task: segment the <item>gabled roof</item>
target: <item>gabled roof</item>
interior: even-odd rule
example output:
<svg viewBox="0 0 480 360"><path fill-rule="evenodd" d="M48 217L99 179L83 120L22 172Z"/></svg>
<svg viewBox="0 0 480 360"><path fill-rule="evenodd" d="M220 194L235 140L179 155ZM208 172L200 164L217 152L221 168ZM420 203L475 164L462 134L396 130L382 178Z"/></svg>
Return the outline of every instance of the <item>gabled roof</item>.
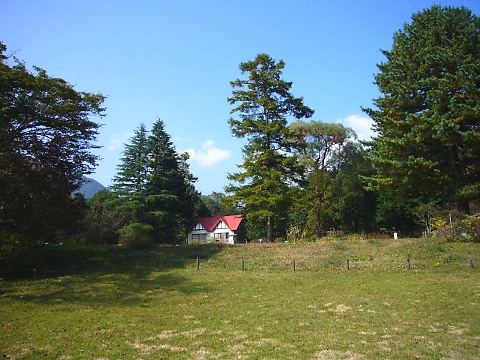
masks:
<svg viewBox="0 0 480 360"><path fill-rule="evenodd" d="M196 225L198 222L209 232L213 231L220 221L224 222L230 230L235 231L237 230L243 219L243 215L227 215L227 216L219 214L213 217L198 217L193 220L189 230L191 231Z"/></svg>

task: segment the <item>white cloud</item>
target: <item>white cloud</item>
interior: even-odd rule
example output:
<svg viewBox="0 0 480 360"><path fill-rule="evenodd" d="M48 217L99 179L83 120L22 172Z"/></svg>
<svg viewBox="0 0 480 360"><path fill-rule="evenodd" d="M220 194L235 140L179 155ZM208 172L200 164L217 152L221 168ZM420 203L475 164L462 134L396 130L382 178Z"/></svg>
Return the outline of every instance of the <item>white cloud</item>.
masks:
<svg viewBox="0 0 480 360"><path fill-rule="evenodd" d="M186 152L188 152L190 156L190 160L201 167L209 167L227 159L231 157L231 152L228 150L221 149L214 146L214 142L212 140L208 140L202 144L200 150L192 149L187 149Z"/></svg>
<svg viewBox="0 0 480 360"><path fill-rule="evenodd" d="M374 123L373 120L366 116L354 115L350 115L345 118L339 120L342 124L353 129L357 133L358 139L363 141L366 140L371 140L375 133L372 127Z"/></svg>
<svg viewBox="0 0 480 360"><path fill-rule="evenodd" d="M124 132L120 134L119 133L112 135L109 141L109 143L107 147L109 151L116 151L120 149L123 149L124 144L127 143L129 139L133 136L133 132Z"/></svg>

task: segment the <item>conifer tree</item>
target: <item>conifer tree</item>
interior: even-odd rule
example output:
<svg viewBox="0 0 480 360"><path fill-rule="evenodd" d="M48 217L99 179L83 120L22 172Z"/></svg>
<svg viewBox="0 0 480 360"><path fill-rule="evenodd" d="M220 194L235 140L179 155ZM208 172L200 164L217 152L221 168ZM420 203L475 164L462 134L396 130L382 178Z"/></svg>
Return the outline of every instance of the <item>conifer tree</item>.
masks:
<svg viewBox="0 0 480 360"><path fill-rule="evenodd" d="M150 176L146 188L146 199L147 207L152 218L152 222L156 233L154 235L157 240L163 242L176 242L179 235L183 232L183 228L193 214L193 208L192 193L189 192L189 182L186 177L189 173L181 168L182 162L181 158L177 153L170 139L170 137L165 130L163 121L159 119L154 124L150 135L148 138Z"/></svg>
<svg viewBox="0 0 480 360"><path fill-rule="evenodd" d="M132 223L143 223L148 222L146 215L147 213L145 201L145 194L147 182L149 181L150 173L148 166L148 161L149 151L147 141L147 131L144 124L140 124L135 131L129 143L125 144L125 147L121 161L117 168L118 170L117 175L113 178L114 184L111 189L118 195L118 212L125 220L125 227Z"/></svg>
<svg viewBox="0 0 480 360"><path fill-rule="evenodd" d="M378 135L371 144L372 159L379 175L368 179L374 188L395 193L403 192L402 197L415 198L412 204L439 202L455 202L468 213L470 200L480 198L480 18L464 7L459 8L434 6L412 16L412 24L405 24L402 30L394 34L392 51L383 51L387 61L378 65L380 72L374 77L382 96L375 100L376 109L365 110L375 122L375 129Z"/></svg>
<svg viewBox="0 0 480 360"><path fill-rule="evenodd" d="M186 226L193 215L198 195L192 184L197 180L190 174L188 167L188 154L178 154L165 129L163 121L159 119L153 125L151 132L147 132L143 124L136 130L130 144L126 145L113 188L123 201L120 210L129 220L125 227L131 227L132 231L139 228L156 242L172 243L178 242L185 233Z"/></svg>
<svg viewBox="0 0 480 360"><path fill-rule="evenodd" d="M274 219L279 217L288 208L290 200L288 196L290 182L298 176L295 163L289 153L293 144L290 140L290 131L287 126L288 117L301 118L307 118L313 116L313 111L303 104L303 99L294 97L290 92L293 83L282 80L282 70L286 64L281 60L277 62L266 54L259 54L253 61L241 62L240 67L241 73L248 76L243 79L238 79L231 82L233 88L232 95L228 100L230 104L235 106L231 113L238 113L238 118L231 118L229 122L232 134L236 137L247 138L248 143L243 147L244 161L240 166L241 171L235 174L230 174L229 179L234 183L227 188L227 192L232 194L231 199L245 205L247 219L252 222L261 219L266 221L266 236L268 241L273 241Z"/></svg>

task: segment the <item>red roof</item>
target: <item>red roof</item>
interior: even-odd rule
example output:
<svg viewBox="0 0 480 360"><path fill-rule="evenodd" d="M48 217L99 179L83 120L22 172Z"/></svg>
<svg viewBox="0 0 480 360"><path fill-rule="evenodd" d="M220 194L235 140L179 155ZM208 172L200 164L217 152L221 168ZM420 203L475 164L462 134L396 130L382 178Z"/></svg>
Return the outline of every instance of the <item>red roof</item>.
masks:
<svg viewBox="0 0 480 360"><path fill-rule="evenodd" d="M190 228L190 230L194 228L198 222L208 231L211 232L217 225L221 220L227 225L230 230L235 231L237 230L239 226L243 219L242 215L227 215L229 216L221 215L217 215L213 217L199 217L194 219Z"/></svg>

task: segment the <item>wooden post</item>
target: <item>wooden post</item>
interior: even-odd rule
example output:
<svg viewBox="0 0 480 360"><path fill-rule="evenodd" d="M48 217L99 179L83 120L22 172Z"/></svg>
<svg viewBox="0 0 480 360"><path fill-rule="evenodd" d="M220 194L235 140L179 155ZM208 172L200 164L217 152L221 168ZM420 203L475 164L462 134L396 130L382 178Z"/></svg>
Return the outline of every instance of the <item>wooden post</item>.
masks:
<svg viewBox="0 0 480 360"><path fill-rule="evenodd" d="M244 259L242 259L241 262L242 271L246 270L245 269L244 264Z"/></svg>
<svg viewBox="0 0 480 360"><path fill-rule="evenodd" d="M407 270L410 270L411 266L410 260L411 259L407 258Z"/></svg>
<svg viewBox="0 0 480 360"><path fill-rule="evenodd" d="M198 257L196 260L196 266L197 270L199 270L200 264L200 260Z"/></svg>
<svg viewBox="0 0 480 360"><path fill-rule="evenodd" d="M294 258L292 263L293 265L293 270L295 273L296 269L296 263Z"/></svg>
<svg viewBox="0 0 480 360"><path fill-rule="evenodd" d="M347 267L347 271L351 270L350 269L350 265L348 257L347 259L347 263L346 261Z"/></svg>

